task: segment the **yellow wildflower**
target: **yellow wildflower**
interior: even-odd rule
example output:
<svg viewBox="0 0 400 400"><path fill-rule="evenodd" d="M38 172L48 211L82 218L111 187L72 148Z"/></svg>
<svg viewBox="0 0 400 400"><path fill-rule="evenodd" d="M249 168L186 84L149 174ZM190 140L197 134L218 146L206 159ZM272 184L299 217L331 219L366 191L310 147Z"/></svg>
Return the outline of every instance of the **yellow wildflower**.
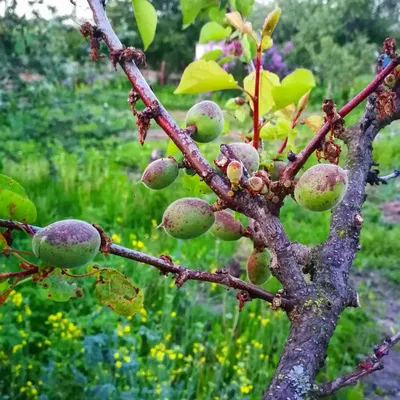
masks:
<svg viewBox="0 0 400 400"><path fill-rule="evenodd" d="M117 244L120 244L121 242L121 237L118 235L114 233L113 233L111 237L112 241Z"/></svg>
<svg viewBox="0 0 400 400"><path fill-rule="evenodd" d="M253 389L253 387L254 386L245 384L240 387L240 389L241 393L246 394L250 393Z"/></svg>

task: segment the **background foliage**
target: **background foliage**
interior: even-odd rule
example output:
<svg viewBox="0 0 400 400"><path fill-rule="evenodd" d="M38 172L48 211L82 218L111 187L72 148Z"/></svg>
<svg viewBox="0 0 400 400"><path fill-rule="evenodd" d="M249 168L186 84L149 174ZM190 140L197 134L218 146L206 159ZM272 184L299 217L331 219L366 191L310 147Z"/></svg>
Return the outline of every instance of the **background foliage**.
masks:
<svg viewBox="0 0 400 400"><path fill-rule="evenodd" d="M177 292L171 279L160 277L157 271L133 262L99 256L98 264L117 268L133 278L145 291L145 306L132 320L120 317L98 306L90 296L61 305L43 300L29 284L14 292L0 312L0 394L3 399L39 398L43 399L201 399L259 398L274 370L287 335L288 323L281 312L272 313L267 305L253 300L239 315L235 294L214 286L190 282ZM49 21L38 17L28 19L14 13L16 1L9 2L8 13L0 17L1 86L0 91L0 172L10 175L22 183L38 208L39 225L71 217L98 223L119 243L157 255L168 252L177 263L212 271L230 260L237 244L216 241L209 235L187 242L173 240L155 228L166 206L176 199L191 195L190 181L183 174L169 191L150 192L137 183L155 148L165 151L169 143L154 131L142 149L137 142L136 126L126 102L129 86L119 75L112 74L105 62L88 62L89 45L78 35L76 23L66 24L65 18L55 17ZM371 2L366 0L338 1L332 7L319 0L281 0L282 20L274 38L280 52L289 41L294 47L281 57L287 72L298 66L312 68L320 82L320 88L313 94L312 101L318 111L321 98L330 91L339 105L369 79L378 45L399 25L399 5L394 1ZM386 310L376 306L379 283L388 291L397 291L400 283L398 238L400 226L383 221L381 205L385 200L398 200L398 182L384 187L370 188L364 214L365 226L362 233L363 248L356 260L356 284L363 278L359 290L365 309L345 311L330 347L327 362L319 379L327 379L352 369L362 354L369 350L380 334L373 319L385 315ZM194 58L194 48L205 16L199 15L195 24L183 31L178 2L157 0L152 3L160 13L157 35L147 54L149 66L159 70L161 60L165 60L168 72L180 72ZM328 232L329 213L312 214L300 209L289 199L282 212L283 223L291 239L311 244L323 241ZM129 2L115 0L108 3L108 12L124 43L140 46ZM394 124L381 134L375 145L375 158L385 173L397 166L400 127ZM197 95L174 96L172 86L154 88L161 101L179 122L183 122L185 111L197 101ZM363 387L359 386L337 393L338 399L363 399ZM217 155L219 143L202 145L208 159ZM242 263L251 249L243 242L236 256ZM265 6L258 5L251 18L256 25L257 16L266 14ZM0 271L12 268L12 260L0 258ZM29 242L20 234L17 245L28 250ZM41 74L40 80L26 79L22 73ZM278 283L271 279L266 289L278 290ZM218 95L212 98L223 105L227 98ZM92 282L84 289L90 294Z"/></svg>

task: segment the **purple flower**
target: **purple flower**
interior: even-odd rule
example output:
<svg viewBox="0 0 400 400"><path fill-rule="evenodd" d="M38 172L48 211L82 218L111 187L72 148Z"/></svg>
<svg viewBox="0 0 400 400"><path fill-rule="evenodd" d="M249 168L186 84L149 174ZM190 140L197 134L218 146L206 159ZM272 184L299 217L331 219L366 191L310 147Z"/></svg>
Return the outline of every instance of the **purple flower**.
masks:
<svg viewBox="0 0 400 400"><path fill-rule="evenodd" d="M264 69L278 74L281 77L285 76L288 72L288 68L283 56L289 53L293 46L293 42L287 42L281 51L277 45L273 45L264 55L262 60L262 64Z"/></svg>

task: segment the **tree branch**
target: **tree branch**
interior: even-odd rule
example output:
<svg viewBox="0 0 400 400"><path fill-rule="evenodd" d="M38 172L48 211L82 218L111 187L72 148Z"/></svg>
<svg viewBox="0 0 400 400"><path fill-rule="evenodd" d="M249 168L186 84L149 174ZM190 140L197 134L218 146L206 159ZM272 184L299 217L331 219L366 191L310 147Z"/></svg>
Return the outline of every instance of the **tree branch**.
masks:
<svg viewBox="0 0 400 400"><path fill-rule="evenodd" d="M171 273L175 275L178 287L188 280L194 280L214 283L248 293L252 299L260 299L272 303L276 296L274 293L269 292L254 285L234 277L229 274L228 270L222 269L214 273L205 272L191 269L176 264L164 257L156 257L131 249L119 245L111 244L104 253L111 254L124 258L132 260L152 266L156 268L164 274ZM24 229L21 225L15 222L0 219L0 227L23 231ZM281 296L281 308L288 311L292 309L293 305L292 300ZM30 229L34 233L41 229L40 227L27 225Z"/></svg>
<svg viewBox="0 0 400 400"><path fill-rule="evenodd" d="M390 180L396 178L400 176L400 171L399 169L395 169L393 172L393 173L386 175L387 176L378 177L379 181L385 184Z"/></svg>
<svg viewBox="0 0 400 400"><path fill-rule="evenodd" d="M279 270L273 272L281 282L285 290L294 295L305 289L306 285L294 257L291 253L290 243L277 216L271 214L265 199L259 196L253 196L246 190L237 190L232 198L231 186L229 180L218 175L200 152L193 140L183 131L179 127L158 100L133 61L124 60L123 57L119 57L118 61L128 78L134 90L144 103L148 107L156 102L158 105L157 114L154 118L157 123L168 135L181 151L194 170L228 207L260 222L267 245L276 255L279 262ZM97 29L102 34L102 38L109 48L112 54L116 54L123 49L122 44L113 30L102 6L99 0L87 0L93 14Z"/></svg>
<svg viewBox="0 0 400 400"><path fill-rule="evenodd" d="M288 179L292 179L303 166L307 160L316 149L321 141L331 129L331 122L327 121L317 134L312 139L306 147L297 155L295 160L289 163L281 175L280 180L283 182ZM382 70L360 93L351 100L339 111L339 115L343 118L351 112L356 107L370 95L375 92L376 89L393 70L397 66L400 64L400 57L392 60L387 67Z"/></svg>
<svg viewBox="0 0 400 400"><path fill-rule="evenodd" d="M346 307L359 305L356 293L350 286L348 280L351 269L358 247L362 225L361 210L365 197L366 180L372 163L372 142L383 127L400 117L400 82L394 89L397 95L396 111L384 120L378 120L376 105L376 93L369 96L364 115L357 124L352 127L345 139L348 149L345 167L348 171L349 183L345 196L339 205L332 210L329 238L322 244L317 246L316 251L311 255L313 267L309 296L304 303L297 304L291 315L291 328L289 338L286 343L278 366L267 390L263 396L263 400L273 400L302 399L313 392L313 386L319 369L323 366L328 346L341 314Z"/></svg>
<svg viewBox="0 0 400 400"><path fill-rule="evenodd" d="M118 61L131 83L133 89L142 100L146 107L150 107L155 101L159 107L158 115L154 118L157 123L171 139L181 151L185 158L196 172L209 186L219 197L229 204L232 204L232 198L228 194L230 187L229 182L218 175L203 156L194 141L179 127L159 101L133 61L127 61L121 56ZM100 0L88 0L97 27L102 34L102 38L112 53L116 54L124 48L118 37L113 30L107 17Z"/></svg>
<svg viewBox="0 0 400 400"><path fill-rule="evenodd" d="M382 358L388 354L390 349L398 342L400 341L400 331L386 340L380 345L374 348L374 353L370 355L358 365L357 369L351 373L324 384L320 390L319 395L322 396L327 396L332 394L345 386L354 385L364 376L384 368L384 366Z"/></svg>

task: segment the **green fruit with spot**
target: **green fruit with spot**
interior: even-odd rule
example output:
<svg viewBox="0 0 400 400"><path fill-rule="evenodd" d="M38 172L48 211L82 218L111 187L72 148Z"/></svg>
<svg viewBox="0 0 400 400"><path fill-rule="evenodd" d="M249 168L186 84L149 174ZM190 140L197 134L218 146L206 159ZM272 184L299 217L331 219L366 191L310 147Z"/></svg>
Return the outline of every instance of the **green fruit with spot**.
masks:
<svg viewBox="0 0 400 400"><path fill-rule="evenodd" d="M215 103L211 101L203 101L190 108L186 117L186 127L193 125L197 128L195 133L192 136L193 140L202 143L208 143L218 138L222 133L224 126L224 118L220 107Z"/></svg>
<svg viewBox="0 0 400 400"><path fill-rule="evenodd" d="M308 210L319 212L330 210L341 202L346 192L348 184L348 179L347 172L337 165L331 164L320 164L312 167L305 172L300 178L296 185L294 194L297 202L300 206Z"/></svg>
<svg viewBox="0 0 400 400"><path fill-rule="evenodd" d="M32 242L32 248L35 255L47 265L55 267L68 269L82 266L91 262L99 251L101 240L99 232L91 225L86 222L73 219L56 222L38 231L34 236Z"/></svg>
<svg viewBox="0 0 400 400"><path fill-rule="evenodd" d="M236 142L237 143L232 143L228 145L230 149L240 162L241 161L244 167L247 171L249 175L253 175L259 168L260 163L260 159L258 151L252 146L248 144L244 143ZM225 158L226 158L221 152L216 159L217 163Z"/></svg>
<svg viewBox="0 0 400 400"><path fill-rule="evenodd" d="M178 164L173 158L163 158L152 162L145 170L142 176L141 181L144 185L150 189L154 190L158 190L163 189L167 187L173 183L179 175L179 171Z"/></svg>
<svg viewBox="0 0 400 400"><path fill-rule="evenodd" d="M253 250L249 257L247 261L247 274L248 280L252 283L256 285L261 285L268 281L271 276L270 269L269 271L270 259L271 259L269 251L265 250L261 252L257 250Z"/></svg>
<svg viewBox="0 0 400 400"><path fill-rule="evenodd" d="M235 219L233 215L227 211L221 211L215 212L215 222L211 228L210 233L214 236L224 241L235 241L241 238L243 234L244 229L241 222Z"/></svg>
<svg viewBox="0 0 400 400"><path fill-rule="evenodd" d="M286 167L287 165L285 162L281 161L274 161L272 166L269 169L270 177L272 181L278 181L281 174Z"/></svg>
<svg viewBox="0 0 400 400"><path fill-rule="evenodd" d="M165 210L161 226L171 236L178 239L192 239L200 236L209 230L215 221L214 213L210 205L206 201L196 198L182 198L174 202Z"/></svg>

